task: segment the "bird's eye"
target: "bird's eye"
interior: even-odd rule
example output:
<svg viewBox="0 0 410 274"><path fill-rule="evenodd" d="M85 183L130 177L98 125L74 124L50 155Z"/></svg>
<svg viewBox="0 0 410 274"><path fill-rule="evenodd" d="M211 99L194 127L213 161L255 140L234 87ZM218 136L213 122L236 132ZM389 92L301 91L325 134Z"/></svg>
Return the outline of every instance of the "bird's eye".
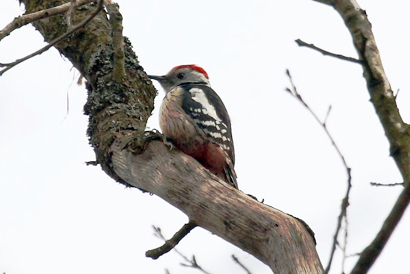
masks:
<svg viewBox="0 0 410 274"><path fill-rule="evenodd" d="M178 73L177 76L178 79L183 79L185 75L184 73Z"/></svg>

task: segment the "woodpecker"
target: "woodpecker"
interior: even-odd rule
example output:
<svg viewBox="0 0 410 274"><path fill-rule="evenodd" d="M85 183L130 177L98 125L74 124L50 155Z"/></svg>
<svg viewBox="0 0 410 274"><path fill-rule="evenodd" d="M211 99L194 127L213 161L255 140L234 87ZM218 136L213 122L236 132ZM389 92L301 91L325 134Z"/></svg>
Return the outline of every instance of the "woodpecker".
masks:
<svg viewBox="0 0 410 274"><path fill-rule="evenodd" d="M160 109L160 126L163 134L172 144L186 154L194 158L206 168L232 186L238 188L234 167L235 161L235 157L230 118L226 109L222 101L215 91L211 88L207 72L201 67L194 65L182 65L173 68L165 76L157 76L149 75L150 78L159 82L166 93Z"/></svg>

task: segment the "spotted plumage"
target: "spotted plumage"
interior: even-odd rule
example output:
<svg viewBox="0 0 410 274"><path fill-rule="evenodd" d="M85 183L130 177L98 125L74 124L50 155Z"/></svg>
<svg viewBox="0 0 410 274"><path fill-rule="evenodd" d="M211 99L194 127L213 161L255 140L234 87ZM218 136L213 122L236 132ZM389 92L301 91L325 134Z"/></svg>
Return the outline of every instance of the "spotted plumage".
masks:
<svg viewBox="0 0 410 274"><path fill-rule="evenodd" d="M236 174L234 168L235 160L235 156L230 119L227 111L222 101L215 91L210 87L208 75L202 68L194 65L177 66L164 76L149 76L153 79L158 80L166 92L160 111L160 126L163 133L176 147L197 160L205 167L228 183L237 188Z"/></svg>

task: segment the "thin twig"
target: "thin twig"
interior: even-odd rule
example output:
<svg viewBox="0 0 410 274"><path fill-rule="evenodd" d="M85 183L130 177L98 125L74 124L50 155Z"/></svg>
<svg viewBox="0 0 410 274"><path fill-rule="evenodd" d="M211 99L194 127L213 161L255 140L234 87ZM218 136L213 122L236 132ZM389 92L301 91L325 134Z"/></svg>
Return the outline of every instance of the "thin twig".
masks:
<svg viewBox="0 0 410 274"><path fill-rule="evenodd" d="M186 223L178 232L177 231L171 239L167 240L165 238L162 234L160 228L154 226L154 229L156 233L155 235L160 238L164 240L165 242L163 245L157 248L150 250L147 251L145 255L153 259L157 259L161 256L173 249L188 233L194 229L197 225L191 222ZM190 261L185 257L183 258L188 261ZM175 252L179 253L176 249Z"/></svg>
<svg viewBox="0 0 410 274"><path fill-rule="evenodd" d="M356 257L361 255L360 251L359 253L355 253L347 255L348 258L352 257Z"/></svg>
<svg viewBox="0 0 410 274"><path fill-rule="evenodd" d="M13 31L23 26L38 20L45 18L51 17L56 15L61 14L72 8L74 9L91 2L94 0L76 0L74 7L71 3L67 3L62 5L47 9L32 13L19 16L13 19L13 21L4 27L0 32L0 41L7 36Z"/></svg>
<svg viewBox="0 0 410 274"><path fill-rule="evenodd" d="M341 207L341 211L338 217L337 226L336 231L333 237L333 242L331 250L331 252L328 264L325 270L325 273L329 273L331 266L338 241L337 241L340 229L341 229L343 219L347 216L347 208L349 205L349 197L351 186L351 177L348 178L348 186L346 194L342 201ZM349 169L349 175L350 177L350 167ZM348 229L347 227L344 229Z"/></svg>
<svg viewBox="0 0 410 274"><path fill-rule="evenodd" d="M404 188L405 184L403 183L397 183L385 184L373 182L370 182L370 185L375 186L393 187L394 186L403 186Z"/></svg>
<svg viewBox="0 0 410 274"><path fill-rule="evenodd" d="M394 97L396 101L399 94L400 90L399 88L394 96Z"/></svg>
<svg viewBox="0 0 410 274"><path fill-rule="evenodd" d="M343 255L342 262L342 273L345 273L345 264L347 257L348 259L347 251L348 233L348 222L347 213L344 217L344 225L345 229L344 230L343 245L341 248L342 248Z"/></svg>
<svg viewBox="0 0 410 274"><path fill-rule="evenodd" d="M322 49L318 47L313 44L309 44L305 42L300 39L295 40L295 41L299 46L304 47L302 46L307 47L315 50L318 51L324 55L332 56L333 57L343 60L356 63L362 64L362 62L361 61L357 59L352 57L348 57L340 54L336 54Z"/></svg>
<svg viewBox="0 0 410 274"><path fill-rule="evenodd" d="M190 267L198 270L205 274L210 274L210 273L206 271L198 264L194 255L193 254L191 261L190 259L189 264L187 264L181 263L182 266L186 267Z"/></svg>
<svg viewBox="0 0 410 274"><path fill-rule="evenodd" d="M372 26L365 11L358 5L357 1L351 0L335 1L334 7L341 16L352 37L355 48L363 62L362 69L372 103L379 119L382 125L390 145L390 154L393 158L403 178L404 187L376 236L373 240L362 252L350 274L359 274L368 273L369 270L379 257L408 207L410 203L410 137L407 130L407 124L405 124L398 108L397 103L393 95L391 87L381 61L381 57L372 30Z"/></svg>
<svg viewBox="0 0 410 274"><path fill-rule="evenodd" d="M194 268L200 271L205 274L210 274L210 273L206 271L198 264L194 255L193 254L192 259L190 259L175 248L174 248L176 244L170 250L172 249L185 260L188 264L181 263L182 266ZM190 222L186 224L185 224L183 228L182 228L175 234L171 240L166 240L165 236L162 233L161 228L154 226L153 227L154 231L154 235L161 239L165 241L165 245L172 240L175 236L176 235L183 230L185 226L192 226L191 230L195 227L197 226ZM147 251L146 256L148 252L155 251L153 250L149 250L151 251Z"/></svg>
<svg viewBox="0 0 410 274"><path fill-rule="evenodd" d="M92 165L90 166L97 166L99 164L98 161L88 161L84 163L88 166Z"/></svg>
<svg viewBox="0 0 410 274"><path fill-rule="evenodd" d="M232 255L232 259L240 266L245 270L247 274L252 274L247 267L244 266L235 255Z"/></svg>
<svg viewBox="0 0 410 274"><path fill-rule="evenodd" d="M17 65L29 59L46 51L50 48L54 46L66 38L70 35L86 25L88 23L103 9L103 0L99 0L97 9L88 17L80 23L62 35L58 37L42 48L26 56L11 63L0 63L0 67L6 67L0 71L0 76L1 76L7 71Z"/></svg>
<svg viewBox="0 0 410 274"><path fill-rule="evenodd" d="M347 164L345 158L338 147L329 131L328 131L326 123L327 117L323 123L303 99L297 91L297 89L293 82L289 69L285 71L290 81L292 89L286 88L285 90L289 92L293 96L307 108L309 112L313 115L316 120L322 127L325 131L328 137L331 141L343 163L347 174L347 190L345 196L342 201L341 207L341 211L338 217L337 226L336 231L333 238L333 242L329 261L325 271L325 274L329 272L333 259L336 248L338 243L337 240L342 224L343 218L347 217L347 208L349 205L349 196L352 185L351 184L352 177L351 176L351 168ZM327 116L329 116L330 108L329 108Z"/></svg>
<svg viewBox="0 0 410 274"><path fill-rule="evenodd" d="M330 105L329 107L323 123L325 126L327 124L327 120L330 115L330 111L331 113L332 106Z"/></svg>

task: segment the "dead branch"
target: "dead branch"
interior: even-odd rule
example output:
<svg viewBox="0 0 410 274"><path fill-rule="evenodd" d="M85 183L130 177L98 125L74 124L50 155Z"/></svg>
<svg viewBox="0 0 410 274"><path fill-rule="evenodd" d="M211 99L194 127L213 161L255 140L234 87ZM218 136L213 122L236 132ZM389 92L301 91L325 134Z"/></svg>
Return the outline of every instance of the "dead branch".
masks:
<svg viewBox="0 0 410 274"><path fill-rule="evenodd" d="M189 267L194 268L200 271L205 274L210 274L210 273L204 270L198 263L195 256L193 254L192 259L188 259L188 257L183 254L178 250L175 248L173 248L173 250L185 260L188 264L181 263L181 265L185 267ZM165 237L162 233L161 229L158 227L153 226L155 232L155 236L156 236L165 241L167 241ZM195 225L194 227L193 223L190 222L185 225L188 229L190 229L187 233L197 226ZM184 229L183 227L180 231L183 229Z"/></svg>
<svg viewBox="0 0 410 274"><path fill-rule="evenodd" d="M331 252L328 264L325 270L325 274L329 272L337 246L339 233L342 226L343 219L347 217L347 208L349 205L349 199L350 191L352 186L351 181L352 181L351 172L351 168L348 166L344 156L341 152L335 141L327 128L326 122L328 117L330 113L331 107L329 107L328 111L323 123L316 114L304 100L298 92L291 75L289 70L286 70L286 73L289 79L291 84L291 88L286 88L286 92L287 91L301 103L305 106L315 119L322 127L331 141L343 163L347 176L347 188L346 193L342 201L341 206L341 211L338 217L337 226L336 231L333 237L333 241L332 245ZM347 232L347 227L345 229Z"/></svg>
<svg viewBox="0 0 410 274"><path fill-rule="evenodd" d="M198 270L205 274L210 274L210 273L202 269L202 267L200 267L197 261L195 256L193 255L191 260L189 260L189 264L187 264L181 263L182 266L186 267L190 267Z"/></svg>
<svg viewBox="0 0 410 274"><path fill-rule="evenodd" d="M0 42L4 38L11 34L11 32L23 26L38 20L50 17L67 12L69 9L72 10L88 3L93 2L93 0L78 0L73 3L67 3L62 5L47 9L19 16L15 18L5 27L0 31Z"/></svg>
<svg viewBox="0 0 410 274"><path fill-rule="evenodd" d="M372 32L372 28L365 11L361 9L355 0L317 1L332 6L341 16L352 36L354 45L362 62L363 74L366 81L371 100L390 144L390 154L394 159L403 178L405 187L386 219L381 229L369 246L364 249L352 271L351 274L367 273L378 257L384 248L391 235L399 222L410 202L410 145L409 126L403 122L396 103L394 94L392 90L382 64L380 55Z"/></svg>
<svg viewBox="0 0 410 274"><path fill-rule="evenodd" d="M313 44L309 44L305 42L300 39L295 40L295 41L299 46L303 47L307 47L317 51L323 54L324 55L330 56L335 58L351 62L356 63L361 63L361 61L357 59L352 57L348 57L340 54L336 54L322 49L318 47Z"/></svg>
<svg viewBox="0 0 410 274"><path fill-rule="evenodd" d="M370 182L370 185L373 186L382 186L387 187L402 186L404 187L406 185L403 183L397 183L385 184L374 182Z"/></svg>
<svg viewBox="0 0 410 274"><path fill-rule="evenodd" d="M232 259L243 269L245 270L247 274L252 274L247 267L243 265L235 255L232 255Z"/></svg>
<svg viewBox="0 0 410 274"><path fill-rule="evenodd" d="M0 63L0 67L5 67L4 69L0 70L0 76L1 76L7 71L17 65L33 57L41 54L57 44L68 37L70 35L74 33L83 27L88 23L102 10L103 6L103 0L99 0L98 8L83 21L69 30L65 33L53 40L47 45L40 49L22 58L16 60L16 61L9 63Z"/></svg>
<svg viewBox="0 0 410 274"><path fill-rule="evenodd" d="M165 241L165 243L161 246L157 248L150 250L147 251L145 255L155 260L156 259L173 249L186 235L194 229L197 225L191 222L186 223L178 232L177 231L171 239L167 240L165 238L162 234L160 229L155 227L156 233L159 237Z"/></svg>

